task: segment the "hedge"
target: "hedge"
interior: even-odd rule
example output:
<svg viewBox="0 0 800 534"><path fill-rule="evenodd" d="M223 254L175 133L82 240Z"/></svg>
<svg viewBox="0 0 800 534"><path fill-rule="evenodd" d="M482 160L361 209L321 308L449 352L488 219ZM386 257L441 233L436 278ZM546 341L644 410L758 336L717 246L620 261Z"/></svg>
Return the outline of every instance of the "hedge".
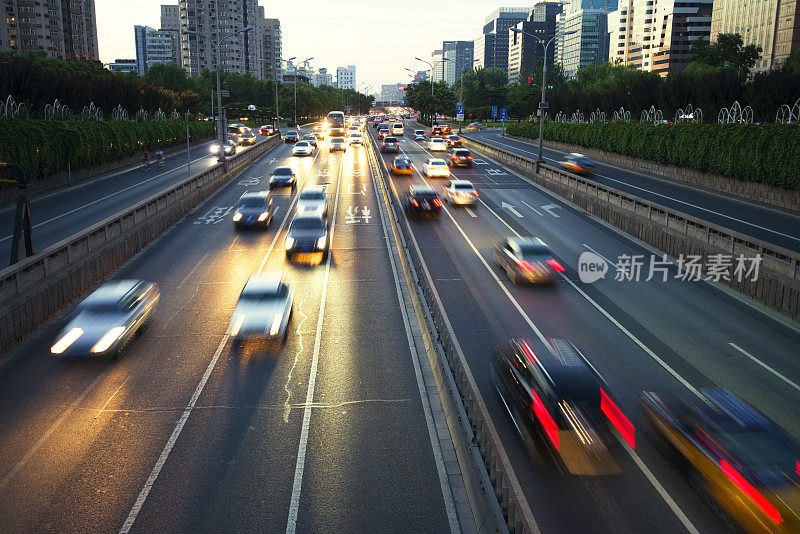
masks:
<svg viewBox="0 0 800 534"><path fill-rule="evenodd" d="M0 161L20 164L24 169L29 180L66 170L68 161L74 170L132 156L145 150L152 151L186 143L186 122L179 121L130 123L125 121L53 121L29 119L5 119L0 122ZM196 141L213 136L214 126L212 122L193 121L189 123L190 141Z"/></svg>
<svg viewBox="0 0 800 534"><path fill-rule="evenodd" d="M659 125L631 123L567 124L547 123L544 129L544 139L584 146L657 162L790 189L800 189L800 127L793 125L772 124L768 125L742 124L723 125L701 124ZM537 123L528 122L507 125L507 134L538 139L539 128Z"/></svg>

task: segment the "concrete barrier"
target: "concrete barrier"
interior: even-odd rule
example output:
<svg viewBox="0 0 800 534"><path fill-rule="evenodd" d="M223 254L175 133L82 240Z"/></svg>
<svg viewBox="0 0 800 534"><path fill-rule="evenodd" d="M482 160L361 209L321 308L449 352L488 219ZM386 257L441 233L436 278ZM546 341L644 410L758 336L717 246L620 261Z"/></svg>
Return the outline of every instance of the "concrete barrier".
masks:
<svg viewBox="0 0 800 534"><path fill-rule="evenodd" d="M158 193L27 258L0 271L0 355L5 353L112 272L213 193L280 141L279 136L273 136L230 158L225 166L219 164L169 187Z"/></svg>
<svg viewBox="0 0 800 534"><path fill-rule="evenodd" d="M746 278L738 281L729 268L727 273L731 280L719 280L796 319L800 313L800 254L782 248L689 215L623 192L547 165L542 165L538 175L535 171L535 161L466 137L463 145L488 155L520 173L526 179L542 186L575 205L675 258L691 255L701 256L704 265L709 256L717 254L744 255L748 257L761 256L762 261L757 281Z"/></svg>

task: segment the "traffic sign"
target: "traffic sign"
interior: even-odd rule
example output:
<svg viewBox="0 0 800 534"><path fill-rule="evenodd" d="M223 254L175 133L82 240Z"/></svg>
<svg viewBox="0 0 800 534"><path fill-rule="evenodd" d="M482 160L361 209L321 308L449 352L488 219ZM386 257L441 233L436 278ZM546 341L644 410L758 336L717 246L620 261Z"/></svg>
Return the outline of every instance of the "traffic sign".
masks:
<svg viewBox="0 0 800 534"><path fill-rule="evenodd" d="M497 106L492 106L492 117L495 118L497 117Z"/></svg>
<svg viewBox="0 0 800 534"><path fill-rule="evenodd" d="M459 121L463 121L464 119L464 115L463 111L458 113L457 112L456 120Z"/></svg>
<svg viewBox="0 0 800 534"><path fill-rule="evenodd" d="M501 108L500 113L500 122L504 122L504 124L507 120L507 109L505 108Z"/></svg>
<svg viewBox="0 0 800 534"><path fill-rule="evenodd" d="M457 102L457 113L462 114L464 113L464 108L463 104L459 102L458 104Z"/></svg>
<svg viewBox="0 0 800 534"><path fill-rule="evenodd" d="M539 104L539 108L542 109L548 109L549 105L548 102L540 102Z"/></svg>
<svg viewBox="0 0 800 534"><path fill-rule="evenodd" d="M229 90L225 89L221 89L220 91L220 95L223 97L229 97L230 95Z"/></svg>

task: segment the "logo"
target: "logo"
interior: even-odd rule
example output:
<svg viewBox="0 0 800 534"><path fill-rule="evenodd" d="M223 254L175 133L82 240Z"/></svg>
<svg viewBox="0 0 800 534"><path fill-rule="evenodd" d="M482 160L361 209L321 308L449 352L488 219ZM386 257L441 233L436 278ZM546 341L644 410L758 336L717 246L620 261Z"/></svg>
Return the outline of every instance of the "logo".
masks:
<svg viewBox="0 0 800 534"><path fill-rule="evenodd" d="M591 252L584 252L579 256L578 267L578 272L581 282L586 283L592 283L605 277L609 269L608 263L600 256Z"/></svg>

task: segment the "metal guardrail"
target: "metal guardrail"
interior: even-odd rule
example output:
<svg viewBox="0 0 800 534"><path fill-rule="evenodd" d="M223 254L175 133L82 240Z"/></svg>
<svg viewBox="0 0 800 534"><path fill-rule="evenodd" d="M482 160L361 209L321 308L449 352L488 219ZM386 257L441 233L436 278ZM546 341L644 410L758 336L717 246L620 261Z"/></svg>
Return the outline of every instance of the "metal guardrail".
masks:
<svg viewBox="0 0 800 534"><path fill-rule="evenodd" d="M459 411L463 413L461 420L479 469L484 490L489 494L489 487L495 499L489 499L499 530L517 533L533 533L539 531L534 518L481 394L444 310L444 306L433 283L431 276L422 260L422 255L412 234L402 206L371 136L366 134L374 158L379 162L380 177L390 202L390 215L395 226L399 229L404 252L412 267L412 274L415 284L410 284L426 308L428 321L427 328L441 362L448 372L454 395L460 403Z"/></svg>

